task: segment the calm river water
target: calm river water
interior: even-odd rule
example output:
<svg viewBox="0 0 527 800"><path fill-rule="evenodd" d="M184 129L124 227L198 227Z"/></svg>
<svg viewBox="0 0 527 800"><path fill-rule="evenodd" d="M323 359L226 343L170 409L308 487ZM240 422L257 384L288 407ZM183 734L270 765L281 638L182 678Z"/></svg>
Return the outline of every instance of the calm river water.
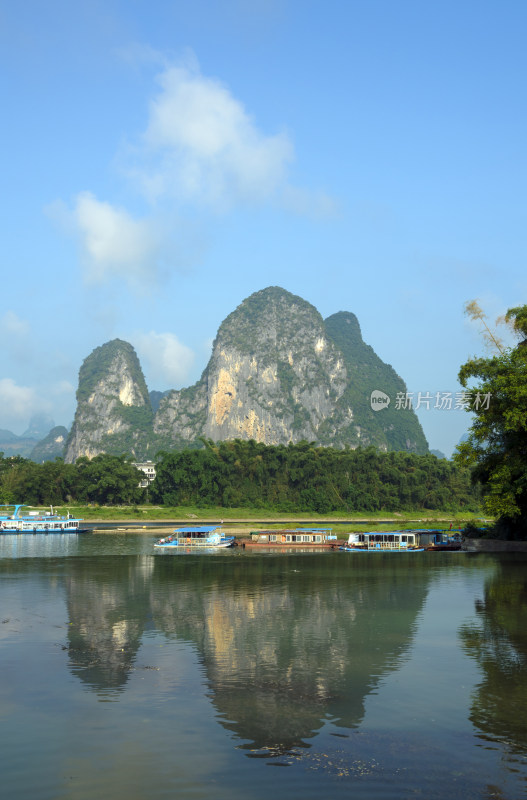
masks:
<svg viewBox="0 0 527 800"><path fill-rule="evenodd" d="M9 798L87 800L227 799L334 798L388 800L469 798L517 800L527 796L527 560L524 554L494 555L461 553L359 554L336 552L284 555L236 550L210 554L154 554L154 536L143 534L2 537L0 541L0 773L3 793Z"/></svg>

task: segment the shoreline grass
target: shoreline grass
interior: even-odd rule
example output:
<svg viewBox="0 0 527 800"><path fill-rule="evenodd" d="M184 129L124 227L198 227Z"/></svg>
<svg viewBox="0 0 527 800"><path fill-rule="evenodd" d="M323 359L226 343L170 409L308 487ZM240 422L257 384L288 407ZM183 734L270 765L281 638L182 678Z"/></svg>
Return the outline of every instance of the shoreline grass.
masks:
<svg viewBox="0 0 527 800"><path fill-rule="evenodd" d="M326 514L311 512L280 512L267 509L243 508L200 508L193 506L167 507L150 505L132 506L75 505L71 504L66 506L54 506L55 513L64 514L68 513L92 523L117 522L138 524L160 522L181 525L216 523L227 525L245 524L259 526L264 525L269 528L287 525L310 525L338 523L339 532L355 532L364 529L365 523L369 528L375 526L382 530L387 526L397 529L408 527L448 527L451 523L454 528L462 527L468 522L487 525L491 520L484 518L482 513L466 512L450 512L438 510L426 510L399 512L378 511L374 512L341 512Z"/></svg>

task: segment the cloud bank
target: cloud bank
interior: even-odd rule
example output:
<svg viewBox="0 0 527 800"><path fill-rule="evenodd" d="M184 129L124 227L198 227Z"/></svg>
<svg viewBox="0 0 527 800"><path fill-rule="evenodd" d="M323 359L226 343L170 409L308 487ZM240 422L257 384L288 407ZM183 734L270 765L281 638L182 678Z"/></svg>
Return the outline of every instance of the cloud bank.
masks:
<svg viewBox="0 0 527 800"><path fill-rule="evenodd" d="M8 410L7 415L10 421L6 424L11 424L16 425L20 423L27 423L31 416L38 411L42 411L43 405L34 388L27 387L18 385L12 378L2 378L0 381L0 406L4 411Z"/></svg>
<svg viewBox="0 0 527 800"><path fill-rule="evenodd" d="M146 126L134 143L122 148L118 163L135 194L140 196L149 210L143 217L134 216L128 211L85 190L78 193L71 208L56 203L52 215L62 218L79 241L86 278L89 283L98 284L114 279L122 279L130 285L142 286L155 284L164 273L189 267L199 253L194 241L185 241L185 217L196 228L196 218L206 220L209 214L226 213L238 207L273 205L291 213L319 217L331 215L335 208L334 200L321 192L313 192L293 186L288 179L288 170L295 157L293 143L285 132L267 134L261 130L242 104L223 83L201 73L196 61L190 66L164 65L157 77L157 89L149 104Z"/></svg>
<svg viewBox="0 0 527 800"><path fill-rule="evenodd" d="M149 388L179 388L187 383L188 377L194 362L194 354L192 350L178 340L176 336L170 333L157 333L152 331L148 333L140 333L131 337L147 377Z"/></svg>
<svg viewBox="0 0 527 800"><path fill-rule="evenodd" d="M159 260L164 249L164 237L159 224L151 220L135 219L123 209L113 206L109 203L100 201L89 192L83 192L77 196L72 214L80 239L86 270L86 276L90 282L99 283L110 277L119 277L131 282L143 283L149 278L157 277Z"/></svg>
<svg viewBox="0 0 527 800"><path fill-rule="evenodd" d="M138 152L138 161L143 163L132 173L150 199L156 200L163 196L173 197L180 201L194 201L222 210L242 201L257 203L269 200L286 181L287 167L294 157L293 146L287 134L266 135L259 130L240 102L217 80L203 76L199 71L180 67L169 67L158 76L159 92L151 102L148 124L142 138L142 146Z"/></svg>

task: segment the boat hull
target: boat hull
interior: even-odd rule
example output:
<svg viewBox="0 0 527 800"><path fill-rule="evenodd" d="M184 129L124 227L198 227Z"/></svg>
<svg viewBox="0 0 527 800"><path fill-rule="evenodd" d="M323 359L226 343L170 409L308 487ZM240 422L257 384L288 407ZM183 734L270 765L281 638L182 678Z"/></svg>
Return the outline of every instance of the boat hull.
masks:
<svg viewBox="0 0 527 800"><path fill-rule="evenodd" d="M225 549L234 546L234 537L227 537L219 542L210 542L204 541L196 542L178 541L154 544L155 549L168 551L171 550L179 550L184 551L198 550Z"/></svg>
<svg viewBox="0 0 527 800"><path fill-rule="evenodd" d="M431 545L426 548L427 551L448 551L452 552L457 551L462 551L462 544L438 544L436 545Z"/></svg>
<svg viewBox="0 0 527 800"><path fill-rule="evenodd" d="M339 549L346 552L350 552L373 553L409 553L424 552L425 548L379 548L357 547L340 547Z"/></svg>
<svg viewBox="0 0 527 800"><path fill-rule="evenodd" d="M315 549L319 550L338 549L337 543L295 542L264 542L246 541L243 546L247 548L281 549L285 548L290 549Z"/></svg>
<svg viewBox="0 0 527 800"><path fill-rule="evenodd" d="M38 534L42 535L65 534L67 535L85 533L89 532L89 528L67 529L41 529L38 528L34 529L4 529L0 530L0 535L34 535Z"/></svg>

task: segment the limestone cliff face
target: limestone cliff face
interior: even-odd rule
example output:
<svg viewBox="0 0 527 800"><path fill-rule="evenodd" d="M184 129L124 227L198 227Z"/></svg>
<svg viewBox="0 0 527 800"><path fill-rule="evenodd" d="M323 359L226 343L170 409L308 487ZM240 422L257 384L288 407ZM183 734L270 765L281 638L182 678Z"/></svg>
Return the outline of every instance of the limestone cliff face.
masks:
<svg viewBox="0 0 527 800"><path fill-rule="evenodd" d="M127 452L142 458L148 440L151 436L152 412L148 392L142 371L134 349L129 343L116 339L98 348L84 361L79 373L78 403L74 423L65 447L65 460L72 463L80 456L92 457L102 452L120 453Z"/></svg>
<svg viewBox="0 0 527 800"><path fill-rule="evenodd" d="M319 427L331 412L347 385L347 373L341 353L327 335L322 317L314 307L302 299L276 287L271 287L254 294L243 302L221 325L214 343L212 356L200 382L191 390L173 392L161 402L153 424L157 434L185 439L194 432L216 441L238 438L251 439L268 444L286 443L303 439L317 440Z"/></svg>
<svg viewBox="0 0 527 800"><path fill-rule="evenodd" d="M152 458L157 451L196 445L200 436L213 440L252 439L267 444L284 444L306 440L333 447L373 445L381 449L427 452L427 443L414 411L395 408L395 404L379 413L372 410L370 403L371 391L382 390L394 400L398 392L406 392L404 381L363 342L357 317L348 312L340 312L324 321L314 306L279 287L269 287L250 296L222 322L214 342L211 358L199 382L190 387L165 393L150 393L159 406L154 413L136 353L128 343L116 340L96 349L83 364L79 377L78 408L66 449L65 460L74 461L79 455L93 456L100 452L132 454L136 459Z"/></svg>

